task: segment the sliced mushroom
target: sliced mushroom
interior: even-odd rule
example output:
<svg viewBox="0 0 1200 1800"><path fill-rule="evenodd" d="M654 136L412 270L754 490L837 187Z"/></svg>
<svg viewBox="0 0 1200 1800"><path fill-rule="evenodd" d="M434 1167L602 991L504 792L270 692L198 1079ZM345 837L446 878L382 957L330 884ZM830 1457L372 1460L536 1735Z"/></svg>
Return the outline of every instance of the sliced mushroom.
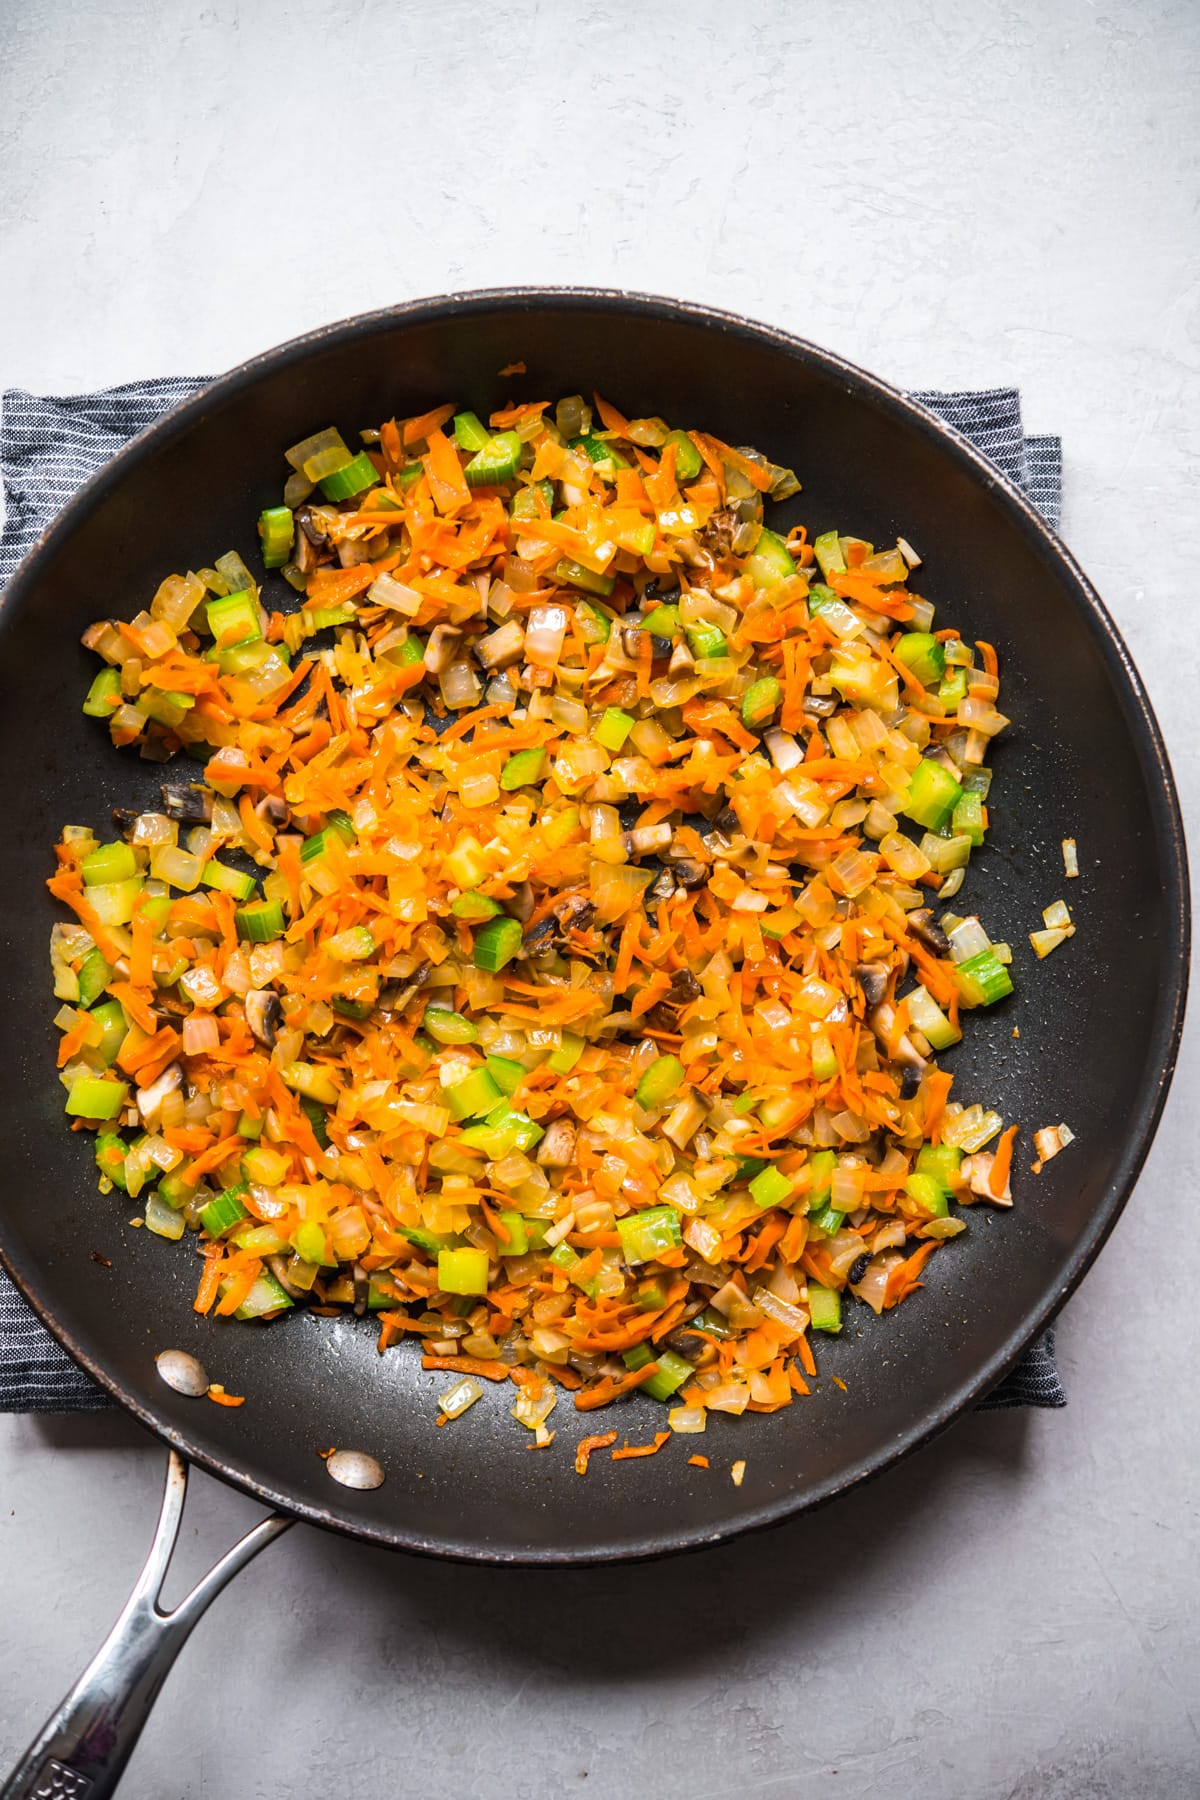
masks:
<svg viewBox="0 0 1200 1800"><path fill-rule="evenodd" d="M672 862L672 872L677 884L687 890L694 890L704 886L709 878L709 867L695 859L686 857Z"/></svg>
<svg viewBox="0 0 1200 1800"><path fill-rule="evenodd" d="M668 1032L678 1031L678 1011L700 996L703 991L699 982L689 970L683 969L674 974L669 990L646 1016L649 1023L656 1029Z"/></svg>
<svg viewBox="0 0 1200 1800"><path fill-rule="evenodd" d="M570 1167L574 1159L576 1142L576 1127L565 1119L559 1119L549 1125L536 1153L536 1160L541 1167L563 1169Z"/></svg>
<svg viewBox="0 0 1200 1800"><path fill-rule="evenodd" d="M288 821L290 816L288 807L282 798L276 795L267 795L254 808L256 816L276 826L284 826Z"/></svg>
<svg viewBox="0 0 1200 1800"><path fill-rule="evenodd" d="M660 902L671 898L676 891L677 886L675 876L671 868L664 867L655 879L648 891L647 898Z"/></svg>
<svg viewBox="0 0 1200 1800"><path fill-rule="evenodd" d="M686 641L681 638L671 650L668 672L671 677L679 677L692 673L695 668L695 659Z"/></svg>
<svg viewBox="0 0 1200 1800"><path fill-rule="evenodd" d="M296 509L295 520L299 526L303 537L313 546L324 546L328 541L328 534L324 520L309 506L303 506Z"/></svg>
<svg viewBox="0 0 1200 1800"><path fill-rule="evenodd" d="M156 1117L167 1095L182 1087L183 1075L181 1065L173 1062L153 1084L137 1092L137 1106L144 1124L149 1126Z"/></svg>
<svg viewBox="0 0 1200 1800"><path fill-rule="evenodd" d="M860 963L855 966L854 973L863 993L867 1008L872 1009L878 1006L883 999L887 989L890 972L887 965L882 963Z"/></svg>
<svg viewBox="0 0 1200 1800"><path fill-rule="evenodd" d="M669 604L679 599L681 592L680 583L667 577L655 576L646 585L642 594L643 601Z"/></svg>
<svg viewBox="0 0 1200 1800"><path fill-rule="evenodd" d="M283 1023L283 1009L278 993L272 988L249 990L245 995L244 1006L247 1023L254 1037L268 1049L274 1048L278 1031Z"/></svg>
<svg viewBox="0 0 1200 1800"><path fill-rule="evenodd" d="M670 987L664 997L664 1003L679 1007L689 1004L700 996L703 990L700 983L692 972L686 968L678 971L673 975Z"/></svg>
<svg viewBox="0 0 1200 1800"><path fill-rule="evenodd" d="M639 661L640 645L644 635L640 627L633 625L625 625L620 628L619 634L622 648L627 656L635 662Z"/></svg>
<svg viewBox="0 0 1200 1800"><path fill-rule="evenodd" d="M534 909L535 901L532 886L527 880L518 885L513 894L506 904L508 911L522 923L527 922Z"/></svg>
<svg viewBox="0 0 1200 1800"><path fill-rule="evenodd" d="M426 645L424 656L425 669L431 674L440 675L449 667L463 638L463 632L457 628L441 622L433 627Z"/></svg>
<svg viewBox="0 0 1200 1800"><path fill-rule="evenodd" d="M939 957L950 957L951 947L948 937L940 925L936 922L932 909L922 908L909 913L907 917L908 928L918 940Z"/></svg>
<svg viewBox="0 0 1200 1800"><path fill-rule="evenodd" d="M740 523L738 516L730 508L715 511L706 523L696 534L699 541L717 557L724 558L730 554L734 535Z"/></svg>
<svg viewBox="0 0 1200 1800"><path fill-rule="evenodd" d="M318 549L305 530L301 530L295 537L294 559L296 566L301 573L306 575L314 571L327 557L329 553Z"/></svg>
<svg viewBox="0 0 1200 1800"><path fill-rule="evenodd" d="M888 1045L895 1027L895 1009L889 1002L883 1002L867 1013L868 1022L877 1040L881 1055L899 1064L906 1070L915 1070L918 1084L927 1066L925 1060L917 1051L906 1034L902 1036L893 1054L889 1052Z"/></svg>
<svg viewBox="0 0 1200 1800"><path fill-rule="evenodd" d="M414 970L406 983L383 989L379 997L379 1007L386 1013L397 1013L403 1011L420 990L431 971L432 963L426 960L418 968Z"/></svg>
<svg viewBox="0 0 1200 1800"><path fill-rule="evenodd" d="M526 930L524 941L526 949L534 948L539 952L565 944L567 934L573 930L586 930L595 915L595 905L584 893L575 891L560 898L548 913Z"/></svg>
<svg viewBox="0 0 1200 1800"><path fill-rule="evenodd" d="M280 1284L293 1300L306 1301L310 1298L309 1290L303 1289L291 1281L288 1275L289 1257L282 1254L275 1254L267 1258L268 1265Z"/></svg>
<svg viewBox="0 0 1200 1800"><path fill-rule="evenodd" d="M211 790L200 784L190 784L184 786L161 785L161 793L164 812L173 820L191 825L208 824L212 818L214 796Z"/></svg>

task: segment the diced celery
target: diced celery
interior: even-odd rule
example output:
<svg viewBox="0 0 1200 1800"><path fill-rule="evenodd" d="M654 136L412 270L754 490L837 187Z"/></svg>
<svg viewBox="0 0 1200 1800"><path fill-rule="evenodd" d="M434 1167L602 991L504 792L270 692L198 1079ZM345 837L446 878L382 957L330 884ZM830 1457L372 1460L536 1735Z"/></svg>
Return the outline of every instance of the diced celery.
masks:
<svg viewBox="0 0 1200 1800"><path fill-rule="evenodd" d="M902 810L912 820L931 832L940 832L949 821L963 791L953 774L943 765L925 758L919 764L910 781Z"/></svg>
<svg viewBox="0 0 1200 1800"><path fill-rule="evenodd" d="M685 631L686 639L694 657L698 660L704 660L724 657L728 650L728 642L724 632L717 626L705 621L686 626Z"/></svg>
<svg viewBox="0 0 1200 1800"><path fill-rule="evenodd" d="M321 479L320 484L324 498L334 502L344 500L363 492L378 482L380 478L370 457L365 451L360 451L351 461Z"/></svg>
<svg viewBox="0 0 1200 1800"><path fill-rule="evenodd" d="M654 1360L659 1364L656 1374L642 1384L642 1391L653 1398L664 1402L673 1396L681 1386L695 1375L695 1368L685 1358L670 1350L656 1347L652 1350L643 1343L624 1353L623 1359L630 1370L635 1370Z"/></svg>
<svg viewBox="0 0 1200 1800"><path fill-rule="evenodd" d="M703 458L687 433L680 428L668 433L662 447L665 451L667 445L672 444L676 446L675 472L677 483L687 483L697 478L704 467Z"/></svg>
<svg viewBox="0 0 1200 1800"><path fill-rule="evenodd" d="M496 1215L509 1234L508 1241L499 1243L501 1254L505 1256L523 1256L528 1253L530 1247L528 1231L524 1217L514 1209L500 1209Z"/></svg>
<svg viewBox="0 0 1200 1800"><path fill-rule="evenodd" d="M476 967L492 973L498 973L516 956L523 942L522 926L518 920L508 917L490 919L476 934L473 949L473 959Z"/></svg>
<svg viewBox="0 0 1200 1800"><path fill-rule="evenodd" d="M442 1090L442 1098L455 1119L462 1120L482 1117L492 1111L505 1097L486 1066L480 1066L463 1080Z"/></svg>
<svg viewBox="0 0 1200 1800"><path fill-rule="evenodd" d="M624 1260L631 1265L653 1260L665 1252L680 1247L682 1243L682 1234L678 1215L671 1206L663 1205L634 1212L616 1222Z"/></svg>
<svg viewBox="0 0 1200 1800"><path fill-rule="evenodd" d="M615 578L589 570L579 563L569 558L562 558L556 565L554 575L558 582L579 588L602 597L608 597L614 590Z"/></svg>
<svg viewBox="0 0 1200 1800"><path fill-rule="evenodd" d="M1014 989L1008 970L996 957L991 947L955 966L955 974L963 1000L969 1006L988 1006L1013 993Z"/></svg>
<svg viewBox="0 0 1200 1800"><path fill-rule="evenodd" d="M632 716L615 707L607 707L592 733L593 740L606 750L615 753L622 749L636 721Z"/></svg>
<svg viewBox="0 0 1200 1800"><path fill-rule="evenodd" d="M794 1192L794 1182L774 1165L768 1165L749 1182L749 1191L758 1206L764 1209L781 1204Z"/></svg>
<svg viewBox="0 0 1200 1800"><path fill-rule="evenodd" d="M245 1299L234 1315L239 1321L271 1316L293 1307L292 1299L273 1274L265 1270L259 1274Z"/></svg>
<svg viewBox="0 0 1200 1800"><path fill-rule="evenodd" d="M774 715L782 699L782 690L779 682L772 675L756 680L743 696L741 704L741 716L743 724L752 729L764 727Z"/></svg>
<svg viewBox="0 0 1200 1800"><path fill-rule="evenodd" d="M94 679L83 704L82 710L88 717L109 718L122 703L123 697L120 682L120 672L117 668L106 667L101 669Z"/></svg>
<svg viewBox="0 0 1200 1800"><path fill-rule="evenodd" d="M294 538L294 517L291 509L285 506L265 509L260 515L258 523L262 560L265 568L275 568L283 566L289 559Z"/></svg>
<svg viewBox="0 0 1200 1800"><path fill-rule="evenodd" d="M459 448L471 454L481 451L489 440L491 434L474 412L466 411L456 415L453 420L453 428L456 442Z"/></svg>
<svg viewBox="0 0 1200 1800"><path fill-rule="evenodd" d="M438 1252L438 1284L441 1292L468 1295L485 1295L488 1287L488 1256L487 1251L471 1246L455 1249L443 1249Z"/></svg>
<svg viewBox="0 0 1200 1800"><path fill-rule="evenodd" d="M119 1053L128 1034L129 1026L123 1009L116 999L93 1006L91 1015L94 1021L100 1024L102 1032L101 1042L95 1049L105 1066L111 1066Z"/></svg>
<svg viewBox="0 0 1200 1800"><path fill-rule="evenodd" d="M545 749L541 746L517 752L508 759L503 768L500 776L500 787L506 791L514 791L522 787L539 781L544 771L546 756Z"/></svg>
<svg viewBox="0 0 1200 1800"><path fill-rule="evenodd" d="M447 1007L436 1006L431 1003L426 1009L423 1019L423 1027L435 1041L441 1044L457 1044L474 1042L478 1037L477 1027L468 1019Z"/></svg>
<svg viewBox="0 0 1200 1800"><path fill-rule="evenodd" d="M84 959L78 973L79 995L79 1005L86 1010L90 1008L112 978L113 969L98 949L93 948Z"/></svg>
<svg viewBox="0 0 1200 1800"><path fill-rule="evenodd" d="M946 1190L933 1175L917 1171L909 1175L904 1183L904 1191L932 1216L947 1216L949 1209Z"/></svg>
<svg viewBox="0 0 1200 1800"><path fill-rule="evenodd" d="M67 1115L88 1119L105 1120L114 1118L121 1112L126 1100L128 1088L125 1082L103 1078L81 1077L73 1081L66 1103Z"/></svg>
<svg viewBox="0 0 1200 1800"><path fill-rule="evenodd" d="M812 1329L835 1334L841 1331L842 1323L841 1296L839 1292L809 1280L807 1284L808 1307Z"/></svg>
<svg viewBox="0 0 1200 1800"><path fill-rule="evenodd" d="M745 568L755 587L760 589L769 588L794 575L796 571L796 565L787 549L785 540L776 533L764 527L761 531L750 556L746 559Z"/></svg>
<svg viewBox="0 0 1200 1800"><path fill-rule="evenodd" d="M80 865L80 871L85 885L89 887L99 884L123 883L137 876L138 870L136 858L133 849L123 841L117 841L101 845L84 857Z"/></svg>
<svg viewBox="0 0 1200 1800"><path fill-rule="evenodd" d="M451 910L453 915L470 923L481 923L500 914L502 910L500 903L488 896L471 889L458 895L452 903Z"/></svg>
<svg viewBox="0 0 1200 1800"><path fill-rule="evenodd" d="M218 646L229 648L242 643L261 638L262 632L257 602L252 590L245 589L208 602L205 608L209 628Z"/></svg>
<svg viewBox="0 0 1200 1800"><path fill-rule="evenodd" d="M212 1238L218 1238L249 1215L241 1195L246 1191L235 1188L224 1191L200 1210L200 1223Z"/></svg>
<svg viewBox="0 0 1200 1800"><path fill-rule="evenodd" d="M255 893L256 885L254 877L247 873L232 868L213 857L205 864L201 879L206 886L231 894L236 900L247 901Z"/></svg>
<svg viewBox="0 0 1200 1800"><path fill-rule="evenodd" d="M492 1078L505 1096L513 1095L528 1072L521 1063L508 1057L493 1054L485 1057L485 1066Z"/></svg>
<svg viewBox="0 0 1200 1800"><path fill-rule="evenodd" d="M522 440L516 431L504 431L489 438L467 464L464 471L467 484L472 487L494 485L510 480L517 472L523 448Z"/></svg>
<svg viewBox="0 0 1200 1800"><path fill-rule="evenodd" d="M683 1082L685 1073L683 1065L674 1055L665 1055L655 1059L646 1070L638 1084L636 1091L637 1105L648 1111L657 1110L664 1106Z"/></svg>
<svg viewBox="0 0 1200 1800"><path fill-rule="evenodd" d="M121 1190L126 1190L127 1185L124 1167L128 1147L124 1139L111 1132L100 1132L97 1137L95 1147L95 1159L98 1170Z"/></svg>
<svg viewBox="0 0 1200 1800"><path fill-rule="evenodd" d="M945 656L940 641L929 632L905 632L896 644L894 654L924 686L930 686L941 681L945 670Z"/></svg>
<svg viewBox="0 0 1200 1800"><path fill-rule="evenodd" d="M265 943L281 936L285 928L285 920L281 904L276 901L270 901L263 899L237 909L235 913L235 927L239 938L250 942Z"/></svg>
<svg viewBox="0 0 1200 1800"><path fill-rule="evenodd" d="M585 1047L586 1039L567 1030L562 1030L560 1047L553 1051L547 1059L547 1067L556 1074L565 1075L575 1066Z"/></svg>

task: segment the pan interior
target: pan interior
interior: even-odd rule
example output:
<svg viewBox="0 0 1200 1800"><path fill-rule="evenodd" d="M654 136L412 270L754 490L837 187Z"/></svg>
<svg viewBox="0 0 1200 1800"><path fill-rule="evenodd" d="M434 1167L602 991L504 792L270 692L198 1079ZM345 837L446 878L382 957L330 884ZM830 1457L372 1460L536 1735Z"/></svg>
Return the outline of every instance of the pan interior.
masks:
<svg viewBox="0 0 1200 1800"><path fill-rule="evenodd" d="M0 915L8 993L0 1018L0 1123L7 1161L0 1244L12 1271L70 1348L149 1424L207 1467L311 1519L398 1546L496 1561L601 1560L702 1543L823 1500L922 1440L995 1380L1087 1266L1131 1187L1162 1105L1177 1042L1186 966L1186 895L1177 809L1157 732L1119 643L1086 585L1026 508L943 430L874 382L810 347L717 314L613 295L530 292L421 303L322 332L236 371L125 453L63 517L0 602L0 752L7 775L7 897ZM712 1420L702 1445L712 1469L687 1467L688 1439L652 1459L573 1474L573 1446L596 1423L559 1402L553 1448L531 1454L528 1434L508 1416L512 1390L493 1391L457 1426L435 1428L440 1377L422 1372L411 1347L377 1357L371 1323L293 1315L265 1330L196 1318L194 1259L128 1224L133 1205L97 1195L90 1142L63 1130L46 947L55 910L44 891L52 841L65 822L105 827L111 806L150 800L162 771L111 749L102 728L79 713L92 662L77 641L91 619L144 606L161 578L236 547L251 561L258 510L279 500L283 446L330 422L348 432L453 399L484 415L501 401L598 390L628 414L655 414L757 448L798 471L804 490L778 516L890 543L901 533L921 551L920 587L945 621L999 646L1012 729L996 751L989 846L973 859L963 902L1015 948L1016 998L971 1020L966 1042L949 1055L958 1098L988 1102L1024 1125L1012 1213L972 1212L968 1230L936 1257L920 1296L878 1321L854 1307L841 1338L822 1344L817 1393L780 1416ZM246 1405L236 1412L177 1397L155 1377L154 1354L169 1345L193 1351ZM1027 948L1044 906L1065 892L1060 840L1076 837L1084 879L1068 884L1078 937L1044 965ZM383 1488L360 1494L333 1487L316 1452L332 1445L370 1450L388 1470ZM1039 1178L1029 1173L1031 1130L1065 1119L1077 1139ZM663 1418L655 1402L637 1396L603 1421L644 1442ZM728 1480L733 1458L747 1460L741 1489ZM521 359L528 375L503 379L496 371Z"/></svg>

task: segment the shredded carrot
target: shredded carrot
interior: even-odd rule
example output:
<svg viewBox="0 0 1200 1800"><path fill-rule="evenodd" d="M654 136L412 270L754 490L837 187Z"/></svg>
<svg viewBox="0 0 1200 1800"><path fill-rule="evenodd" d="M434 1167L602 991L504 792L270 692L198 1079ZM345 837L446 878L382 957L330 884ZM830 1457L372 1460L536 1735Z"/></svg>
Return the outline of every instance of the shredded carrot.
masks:
<svg viewBox="0 0 1200 1800"><path fill-rule="evenodd" d="M687 1459L689 1465L704 1469L708 1469L710 1465L708 1457L701 1454L694 1454Z"/></svg>
<svg viewBox="0 0 1200 1800"><path fill-rule="evenodd" d="M988 1184L990 1192L997 1197L1003 1196L1009 1179L1015 1138L1020 1128L1014 1124L1001 1134L989 1173Z"/></svg>
<svg viewBox="0 0 1200 1800"><path fill-rule="evenodd" d="M621 1377L605 1379L591 1387L580 1390L575 1397L576 1408L581 1411L593 1410L606 1405L623 1394L643 1385L659 1372L659 1362L651 1361Z"/></svg>
<svg viewBox="0 0 1200 1800"><path fill-rule="evenodd" d="M506 1380L511 1372L509 1365L500 1362L465 1356L452 1356L446 1357L425 1355L422 1359L422 1368L448 1370L455 1373L471 1375L494 1382Z"/></svg>
<svg viewBox="0 0 1200 1800"><path fill-rule="evenodd" d="M627 1443L619 1449L614 1449L611 1453L612 1461L645 1457L656 1454L669 1442L672 1434L668 1431L656 1433L652 1443L640 1445L631 1445Z"/></svg>
<svg viewBox="0 0 1200 1800"><path fill-rule="evenodd" d="M617 1432L613 1430L606 1433L584 1437L578 1446L575 1458L575 1470L578 1475L586 1475L591 1455L612 1445L617 1439Z"/></svg>
<svg viewBox="0 0 1200 1800"><path fill-rule="evenodd" d="M234 1408L239 1407L245 1403L245 1397L228 1393L220 1384L214 1383L207 1388L207 1397L213 1402L226 1407Z"/></svg>
<svg viewBox="0 0 1200 1800"><path fill-rule="evenodd" d="M406 420L402 428L401 441L406 448L429 438L432 433L439 430L453 416L455 408L452 402L430 410L424 414Z"/></svg>

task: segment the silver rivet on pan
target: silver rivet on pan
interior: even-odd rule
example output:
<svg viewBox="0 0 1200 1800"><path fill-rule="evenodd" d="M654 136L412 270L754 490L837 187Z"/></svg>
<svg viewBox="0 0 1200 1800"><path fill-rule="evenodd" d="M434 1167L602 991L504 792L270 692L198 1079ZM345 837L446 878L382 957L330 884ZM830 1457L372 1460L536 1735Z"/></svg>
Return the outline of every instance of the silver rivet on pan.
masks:
<svg viewBox="0 0 1200 1800"><path fill-rule="evenodd" d="M326 1460L326 1467L330 1476L342 1485L352 1489L367 1490L380 1487L385 1479L384 1470L376 1459L364 1452L352 1450L334 1450Z"/></svg>
<svg viewBox="0 0 1200 1800"><path fill-rule="evenodd" d="M188 1397L198 1397L207 1393L209 1386L208 1373L202 1364L191 1354L177 1349L168 1349L158 1354L155 1360L158 1371L165 1383L177 1392Z"/></svg>

